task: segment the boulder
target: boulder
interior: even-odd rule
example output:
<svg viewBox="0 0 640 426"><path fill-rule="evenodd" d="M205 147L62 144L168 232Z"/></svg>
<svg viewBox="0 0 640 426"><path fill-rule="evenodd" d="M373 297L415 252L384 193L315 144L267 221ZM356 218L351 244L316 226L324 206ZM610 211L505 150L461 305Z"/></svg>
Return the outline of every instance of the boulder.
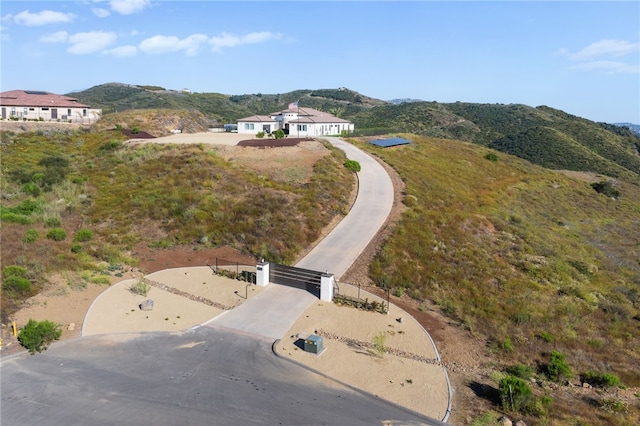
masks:
<svg viewBox="0 0 640 426"><path fill-rule="evenodd" d="M503 416L498 420L498 424L500 424L506 426L512 426L512 420L505 416Z"/></svg>
<svg viewBox="0 0 640 426"><path fill-rule="evenodd" d="M149 311L153 310L154 304L153 300L149 299L148 299L144 301L139 305L140 310L145 311Z"/></svg>

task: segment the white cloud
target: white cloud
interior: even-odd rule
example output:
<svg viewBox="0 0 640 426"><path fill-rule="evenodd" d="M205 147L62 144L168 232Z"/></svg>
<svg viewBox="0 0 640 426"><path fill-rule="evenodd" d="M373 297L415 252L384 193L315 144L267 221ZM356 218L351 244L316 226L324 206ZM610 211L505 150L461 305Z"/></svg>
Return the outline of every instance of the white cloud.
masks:
<svg viewBox="0 0 640 426"><path fill-rule="evenodd" d="M640 43L634 43L624 40L606 39L608 40L603 40L593 43L570 56L574 60L586 60L606 56L612 56L617 57L624 56L628 54L640 51Z"/></svg>
<svg viewBox="0 0 640 426"><path fill-rule="evenodd" d="M42 26L51 24L66 23L71 22L75 17L75 15L71 13L64 13L47 10L35 13L31 13L27 10L16 14L13 18L15 23L17 24L29 26Z"/></svg>
<svg viewBox="0 0 640 426"><path fill-rule="evenodd" d="M111 10L123 15L128 15L136 13L141 11L146 8L151 6L151 2L148 0L112 0L109 2Z"/></svg>
<svg viewBox="0 0 640 426"><path fill-rule="evenodd" d="M94 14L96 16L100 18L105 18L109 16L110 16L111 12L109 10L102 8L93 8L92 11Z"/></svg>
<svg viewBox="0 0 640 426"><path fill-rule="evenodd" d="M128 46L120 46L112 49L106 50L102 53L117 57L129 57L136 56L138 50L136 46L126 45Z"/></svg>
<svg viewBox="0 0 640 426"><path fill-rule="evenodd" d="M575 69L590 71L603 71L608 74L631 74L640 73L640 65L632 65L621 62L611 61L592 61L578 64L570 68Z"/></svg>
<svg viewBox="0 0 640 426"><path fill-rule="evenodd" d="M159 35L143 40L138 46L140 50L148 54L159 54L180 51L185 51L186 54L190 56L195 55L201 44L202 43L207 41L207 36L200 34L194 34L183 39L173 36L165 36Z"/></svg>
<svg viewBox="0 0 640 426"><path fill-rule="evenodd" d="M117 35L111 32L95 31L90 32L78 33L69 36L69 41L71 45L67 51L74 54L88 54L104 50L111 45L117 40Z"/></svg>
<svg viewBox="0 0 640 426"><path fill-rule="evenodd" d="M65 31L57 31L59 32L49 33L44 35L39 38L39 41L47 43L63 43L68 41L68 33Z"/></svg>
<svg viewBox="0 0 640 426"><path fill-rule="evenodd" d="M210 38L203 34L195 34L182 39L175 36L171 36L157 35L144 40L137 46L141 51L148 54L158 54L184 51L188 56L192 56L196 54L203 43L207 43L211 46L213 51L219 51L223 49L242 45L263 43L268 41L281 39L282 35L278 33L264 32L255 32L241 36L225 33L221 35Z"/></svg>
<svg viewBox="0 0 640 426"><path fill-rule="evenodd" d="M257 44L266 42L270 40L277 40L282 38L282 35L278 33L264 32L255 32L242 36L237 36L232 34L224 33L220 36L212 37L209 41L214 51L219 51L223 48L228 47L233 47L246 44Z"/></svg>

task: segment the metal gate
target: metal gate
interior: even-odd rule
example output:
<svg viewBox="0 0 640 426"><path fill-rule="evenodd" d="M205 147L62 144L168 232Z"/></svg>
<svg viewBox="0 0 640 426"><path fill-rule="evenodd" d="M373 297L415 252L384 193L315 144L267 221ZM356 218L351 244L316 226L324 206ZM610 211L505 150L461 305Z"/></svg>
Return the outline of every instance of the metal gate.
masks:
<svg viewBox="0 0 640 426"><path fill-rule="evenodd" d="M296 287L306 290L319 297L320 293L321 279L323 273L321 272L274 263L271 263L269 270L269 282Z"/></svg>

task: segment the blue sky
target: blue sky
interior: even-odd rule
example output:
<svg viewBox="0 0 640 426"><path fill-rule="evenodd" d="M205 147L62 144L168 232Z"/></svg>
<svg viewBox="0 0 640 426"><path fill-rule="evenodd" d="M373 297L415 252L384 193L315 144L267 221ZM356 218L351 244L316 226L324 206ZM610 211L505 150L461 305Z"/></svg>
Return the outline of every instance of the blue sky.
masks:
<svg viewBox="0 0 640 426"><path fill-rule="evenodd" d="M595 121L640 123L640 2L536 2L334 1L263 1L253 2L126 0L33 1L1 1L0 6L0 90L43 90L62 94L110 82L153 85L174 89L230 94L283 93L299 89L348 88L378 99L413 98L440 102L521 103L533 106L546 105Z"/></svg>

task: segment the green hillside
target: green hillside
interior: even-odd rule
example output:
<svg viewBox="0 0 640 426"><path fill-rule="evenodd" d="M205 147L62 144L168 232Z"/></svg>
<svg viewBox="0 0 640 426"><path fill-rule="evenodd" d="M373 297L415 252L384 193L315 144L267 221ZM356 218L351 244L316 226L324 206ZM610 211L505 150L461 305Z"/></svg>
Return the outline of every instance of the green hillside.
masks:
<svg viewBox="0 0 640 426"><path fill-rule="evenodd" d="M220 124L236 122L240 118L258 114L268 114L286 109L290 102L299 101L299 107L309 107L333 113L338 116L352 114L364 108L384 104L384 102L364 96L356 92L346 89L300 90L289 92L285 94L260 94L227 95L216 93L192 93L165 89L160 87L128 85L119 83L109 83L90 88L85 91L67 94L96 108L102 108L104 114L139 109L177 109L198 110L214 123Z"/></svg>
<svg viewBox="0 0 640 426"><path fill-rule="evenodd" d="M473 336L487 342L487 348L499 366L521 363L539 372L552 349L564 353L576 377L588 371L607 371L618 376L627 386L639 386L640 342L640 186L620 181L615 185L622 195L616 200L596 192L587 178L578 179L537 166L513 156L498 153L496 159L487 148L468 143L409 135L402 135L411 139L412 144L392 149L385 149L357 142L358 146L378 156L396 170L406 184L404 202L408 209L370 266L371 279L380 286L390 286L395 294L406 294L415 299L432 301ZM589 406L571 399L559 401L551 413L553 424L563 424L570 419L580 419L590 424L593 420ZM614 416L602 415L597 424L627 424Z"/></svg>
<svg viewBox="0 0 640 426"><path fill-rule="evenodd" d="M544 106L534 108L526 105L479 104L463 103L443 104L423 102L415 102L396 105L385 105L364 110L351 117L360 133L367 134L367 129L372 129L371 134L394 132L406 132L427 136L467 141L486 146L521 157L540 165L551 168L561 168L580 171L593 171L640 184L640 138L632 133L629 129L603 123L597 123Z"/></svg>

